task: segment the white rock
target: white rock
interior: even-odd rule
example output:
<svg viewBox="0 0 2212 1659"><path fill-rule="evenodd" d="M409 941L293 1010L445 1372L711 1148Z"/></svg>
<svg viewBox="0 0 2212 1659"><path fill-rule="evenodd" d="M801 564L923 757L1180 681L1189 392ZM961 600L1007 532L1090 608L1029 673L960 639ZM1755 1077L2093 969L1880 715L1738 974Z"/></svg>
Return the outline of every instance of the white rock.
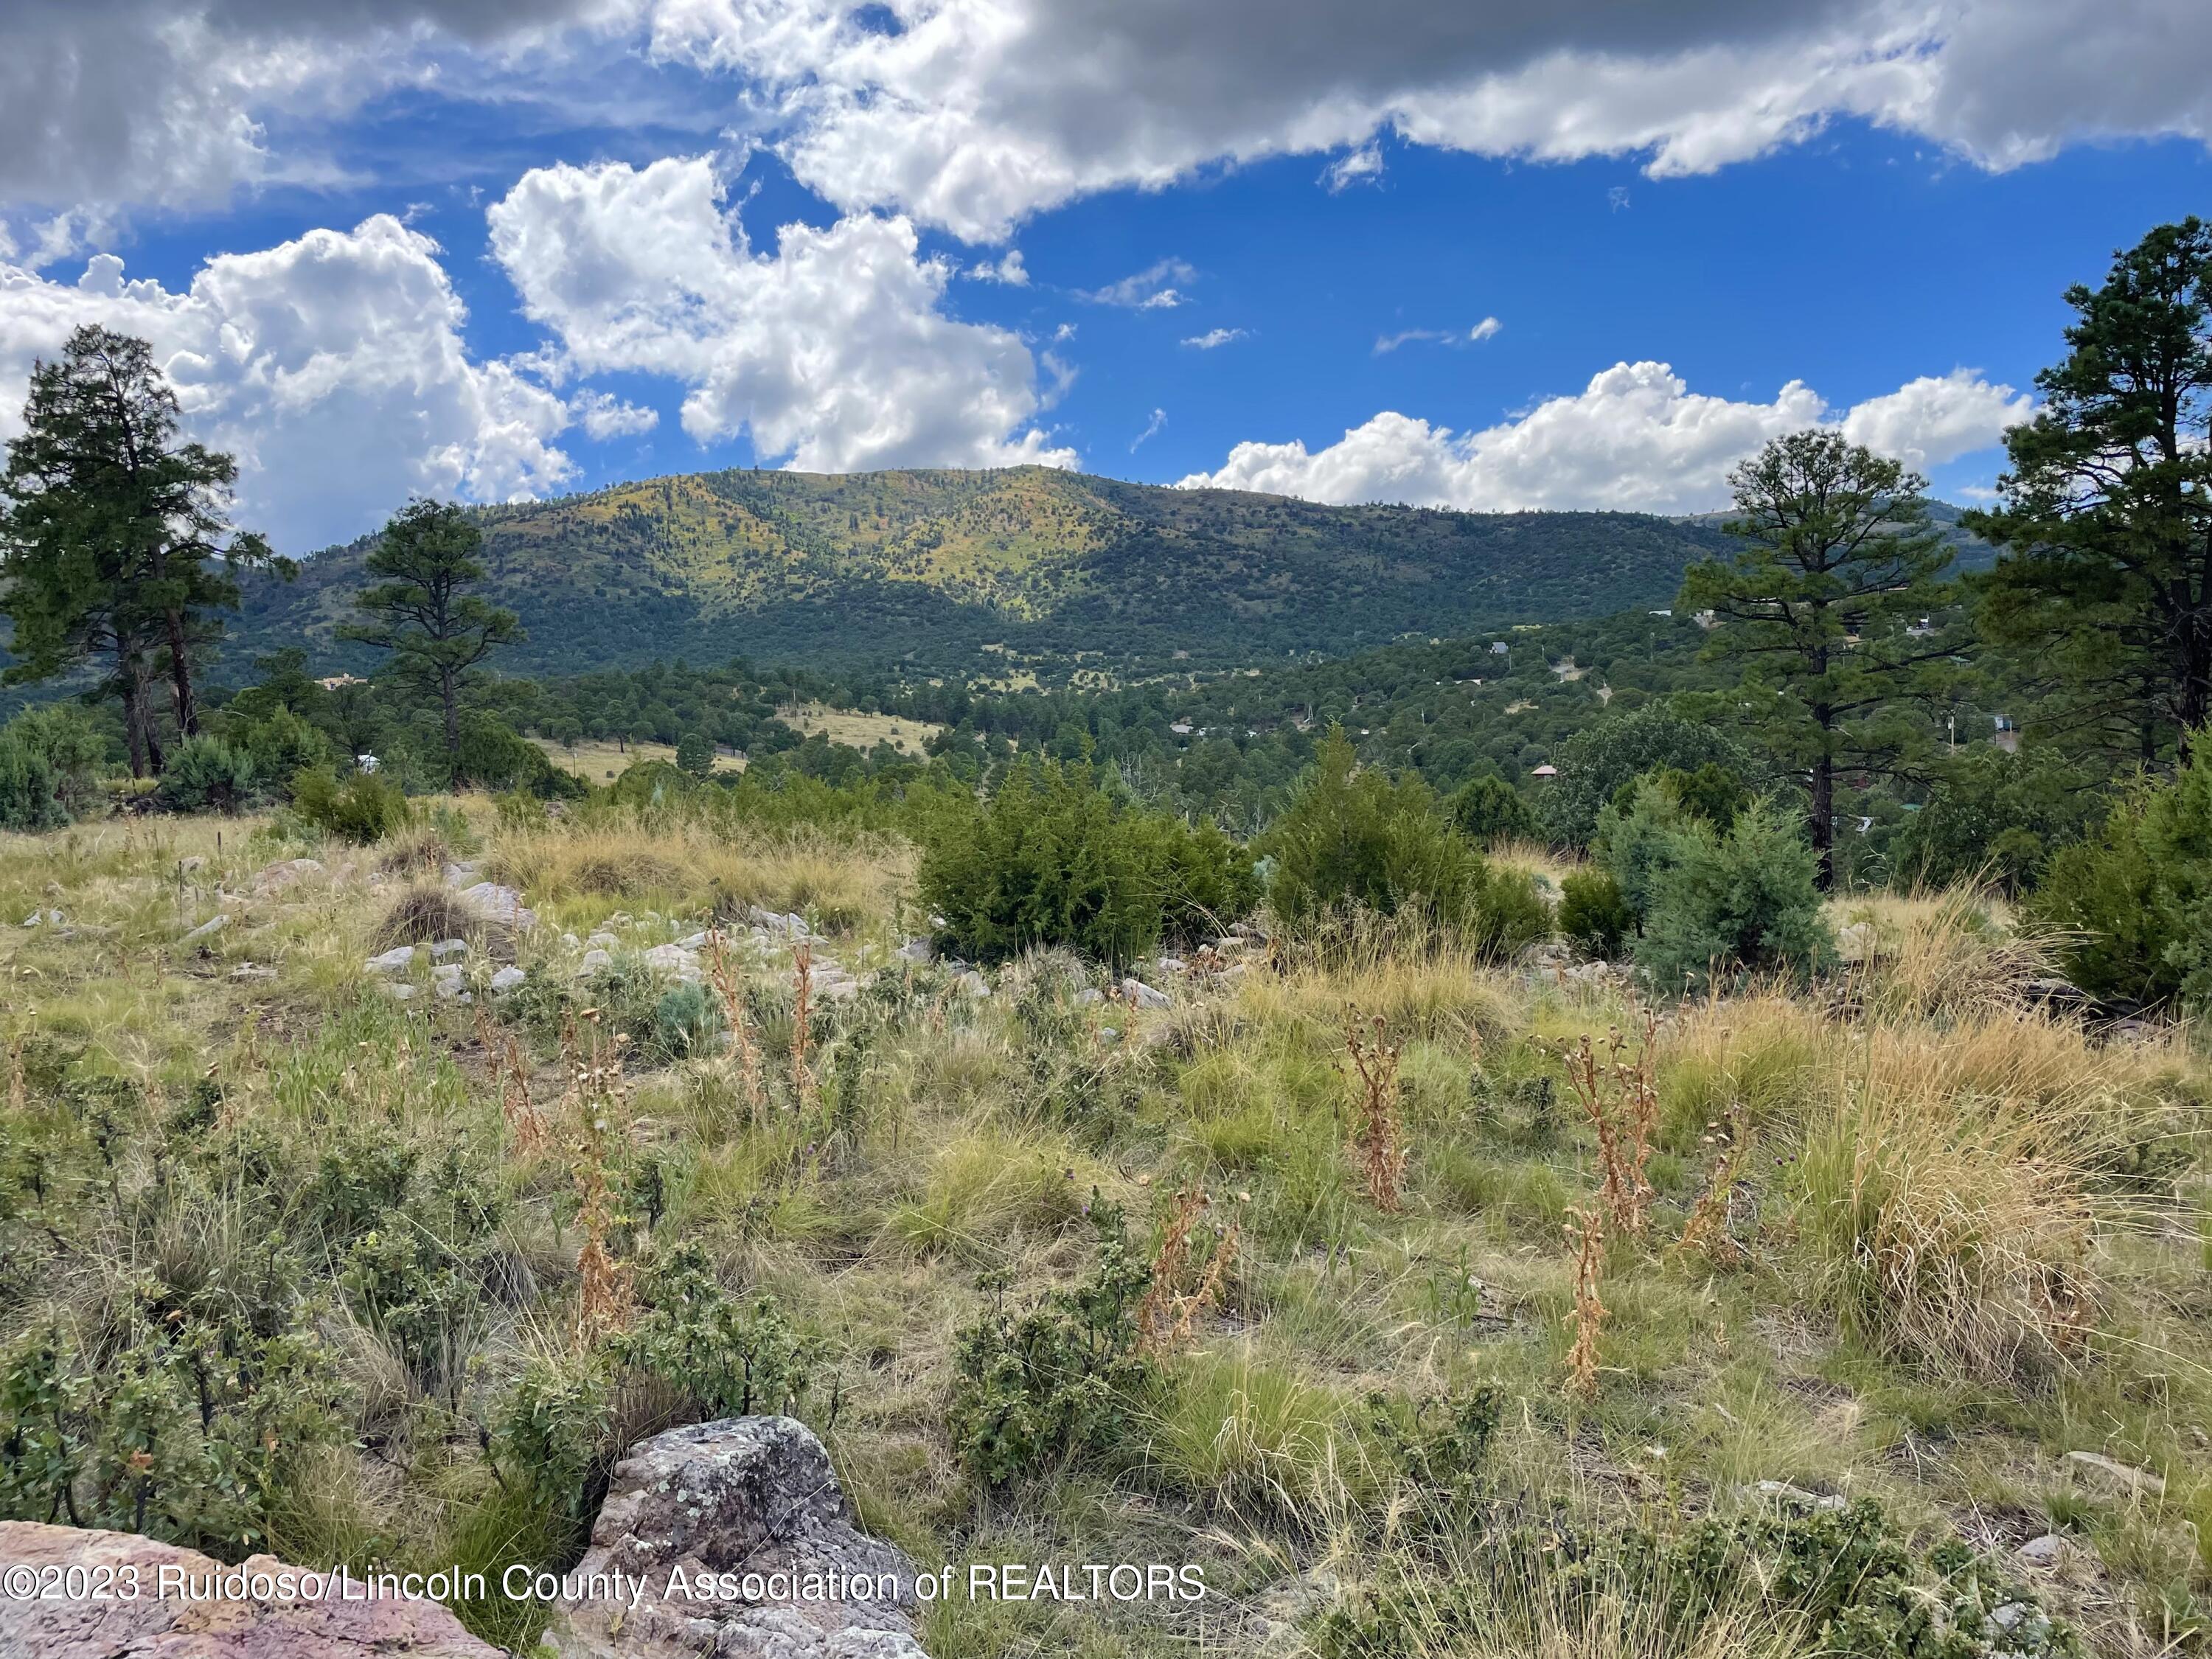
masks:
<svg viewBox="0 0 2212 1659"><path fill-rule="evenodd" d="M574 950L578 949L581 942L573 932L564 932L560 941L566 949Z"/></svg>
<svg viewBox="0 0 2212 1659"><path fill-rule="evenodd" d="M933 942L926 937L916 937L908 939L898 948L896 954L902 960L919 964L926 965L934 961L937 954Z"/></svg>
<svg viewBox="0 0 2212 1659"><path fill-rule="evenodd" d="M228 977L234 981L273 981L279 975L274 968L247 963L240 964L233 969Z"/></svg>
<svg viewBox="0 0 2212 1659"><path fill-rule="evenodd" d="M428 948L432 960L440 962L466 957L469 947L465 940L456 937L433 942Z"/></svg>
<svg viewBox="0 0 2212 1659"><path fill-rule="evenodd" d="M1164 975L1180 974L1188 971L1188 964L1184 959L1170 955L1164 955L1158 958L1157 965Z"/></svg>
<svg viewBox="0 0 2212 1659"><path fill-rule="evenodd" d="M412 965L416 946L405 944L369 958L364 963L364 970L374 974L388 975L404 973Z"/></svg>
<svg viewBox="0 0 2212 1659"><path fill-rule="evenodd" d="M529 931L537 922L536 914L523 904L521 894L514 889L497 883L480 882L460 891L458 898L489 918L522 931Z"/></svg>
<svg viewBox="0 0 2212 1659"><path fill-rule="evenodd" d="M606 949L594 948L586 951L581 960L579 972L587 976L606 969L611 965L611 956Z"/></svg>
<svg viewBox="0 0 2212 1659"><path fill-rule="evenodd" d="M1836 937L1838 959L1846 963L1862 963L1870 960L1877 954L1878 944L1877 930L1871 922L1863 921L1846 926L1838 931Z"/></svg>
<svg viewBox="0 0 2212 1659"><path fill-rule="evenodd" d="M2124 1464L2101 1454L2082 1450L2068 1451L2066 1460L2078 1468L2103 1478L2110 1484L2131 1493L2163 1494L2166 1483L2159 1474Z"/></svg>
<svg viewBox="0 0 2212 1659"><path fill-rule="evenodd" d="M273 864L257 872L252 879L252 884L258 892L282 890L310 878L325 874L325 866L314 859L299 858Z"/></svg>
<svg viewBox="0 0 2212 1659"><path fill-rule="evenodd" d="M495 993L504 994L519 987L527 980L526 969L510 964L499 969L492 975L489 982L490 989Z"/></svg>
<svg viewBox="0 0 2212 1659"><path fill-rule="evenodd" d="M677 941L678 947L688 951L696 951L704 949L708 943L708 933L704 931L696 931Z"/></svg>
<svg viewBox="0 0 2212 1659"><path fill-rule="evenodd" d="M412 1000L416 994L416 988L409 983L387 983L384 988L388 994L396 1000L404 1001Z"/></svg>
<svg viewBox="0 0 2212 1659"><path fill-rule="evenodd" d="M1104 1000L1104 994L1096 987L1084 987L1074 992L1072 1000L1076 1006L1085 1006L1097 1004Z"/></svg>
<svg viewBox="0 0 2212 1659"><path fill-rule="evenodd" d="M211 938L230 924L231 917L228 913L219 913L185 934L182 942L193 943Z"/></svg>
<svg viewBox="0 0 2212 1659"><path fill-rule="evenodd" d="M1133 977L1121 981L1121 989L1124 1000L1132 1001L1138 1008L1161 1009L1170 1006L1171 1000L1166 994Z"/></svg>
<svg viewBox="0 0 2212 1659"><path fill-rule="evenodd" d="M973 998L981 999L989 997L992 994L990 986L980 972L970 969L962 974L956 982L959 988Z"/></svg>
<svg viewBox="0 0 2212 1659"><path fill-rule="evenodd" d="M1816 1495L1787 1482L1771 1480L1763 1480L1756 1483L1755 1490L1760 1496L1774 1499L1786 1506L1806 1510L1838 1512L1847 1508L1846 1499L1838 1495Z"/></svg>
<svg viewBox="0 0 2212 1659"><path fill-rule="evenodd" d="M449 861L443 866L443 878L446 885L458 889L473 881L477 873L477 866L475 862Z"/></svg>
<svg viewBox="0 0 2212 1659"><path fill-rule="evenodd" d="M2068 1539L2057 1534L2045 1534L2021 1545L2014 1553L2014 1559L2025 1565L2039 1568L2054 1567L2061 1564L2072 1551L2073 1547Z"/></svg>
<svg viewBox="0 0 2212 1659"><path fill-rule="evenodd" d="M699 983L702 977L701 964L696 953L673 943L652 947L645 953L644 959L647 966L657 972L672 976L689 983Z"/></svg>
<svg viewBox="0 0 2212 1659"><path fill-rule="evenodd" d="M620 942L618 936L605 929L600 929L593 932L585 942L589 948L611 951L619 947Z"/></svg>

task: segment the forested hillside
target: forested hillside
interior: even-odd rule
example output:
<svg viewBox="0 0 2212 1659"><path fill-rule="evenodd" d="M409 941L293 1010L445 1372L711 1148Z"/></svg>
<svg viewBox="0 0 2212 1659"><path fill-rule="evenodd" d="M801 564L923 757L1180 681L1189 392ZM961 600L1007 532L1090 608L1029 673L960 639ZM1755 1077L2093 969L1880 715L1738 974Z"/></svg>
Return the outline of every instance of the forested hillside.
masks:
<svg viewBox="0 0 2212 1659"><path fill-rule="evenodd" d="M1241 492L1180 490L1031 468L981 472L907 471L840 477L742 471L660 478L559 501L483 509L484 556L495 599L519 614L531 637L507 657L510 671L570 672L683 657L843 667L900 660L916 669L1065 678L1079 664L1121 672L1175 662L1220 666L1309 653L1336 654L1498 622L1549 620L1670 602L1684 565L1723 544L1717 527L1626 513L1477 514L1395 507L1328 507ZM309 558L295 582L256 578L233 640L239 656L304 643L319 662L362 668L333 635L361 581L368 538Z"/></svg>

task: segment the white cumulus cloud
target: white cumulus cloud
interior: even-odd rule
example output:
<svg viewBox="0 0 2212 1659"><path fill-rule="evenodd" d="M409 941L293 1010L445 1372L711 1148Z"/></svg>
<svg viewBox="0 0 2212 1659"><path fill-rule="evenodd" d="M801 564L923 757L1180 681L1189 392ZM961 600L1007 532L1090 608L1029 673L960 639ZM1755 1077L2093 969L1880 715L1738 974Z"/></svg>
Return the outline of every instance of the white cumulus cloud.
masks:
<svg viewBox="0 0 2212 1659"><path fill-rule="evenodd" d="M2042 157L2069 141L2131 135L2212 136L2212 9L2197 0L1820 0L1784 7L1746 0L1569 0L1559 5L1442 4L1425 0L902 0L857 12L843 0L650 0L651 52L746 81L785 125L779 148L802 180L846 210L890 206L971 240L1001 240L1026 216L1101 190L1164 187L1207 167L1282 155L1344 152L1322 175L1331 189L1376 175L1381 132L1421 145L1547 160L1633 155L1656 176L1705 172L1805 140L1836 118L1856 118L1929 138L1982 166L2002 168Z"/></svg>
<svg viewBox="0 0 2212 1659"><path fill-rule="evenodd" d="M266 250L210 258L183 291L126 277L119 258L95 255L76 283L53 282L21 266L0 265L0 437L21 430L21 394L33 358L56 355L75 326L94 322L148 338L176 386L191 434L239 458L240 522L269 533L283 551L301 552L372 529L412 492L490 501L533 495L561 485L573 472L568 458L551 442L569 422L562 401L505 362L472 362L462 341L465 311L437 258L437 245L386 215L345 232L321 228Z"/></svg>
<svg viewBox="0 0 2212 1659"><path fill-rule="evenodd" d="M492 252L521 295L526 314L550 330L579 372L635 371L670 377L690 387L680 413L684 430L702 443L748 430L757 449L805 470L836 471L901 465L1073 465L1075 457L1029 423L1040 407L1031 352L1012 331L954 320L939 309L951 268L919 257L915 228L903 218L856 215L823 230L796 222L783 228L773 255L753 251L740 224L723 210L723 187L708 157L665 159L640 169L625 164L534 168L489 210Z"/></svg>
<svg viewBox="0 0 2212 1659"><path fill-rule="evenodd" d="M639 435L658 426L659 412L649 407L629 404L602 390L586 389L569 399L568 411L594 441L606 441L618 437Z"/></svg>
<svg viewBox="0 0 2212 1659"><path fill-rule="evenodd" d="M1241 328L1217 327L1199 335L1185 337L1180 342L1183 346L1201 350L1212 350L1248 337L1248 331Z"/></svg>
<svg viewBox="0 0 2212 1659"><path fill-rule="evenodd" d="M1833 416L1821 397L1794 380L1765 404L1693 393L1666 363L1619 363L1598 374L1577 394L1549 398L1515 420L1464 434L1392 410L1378 414L1334 443L1310 452L1302 441L1239 443L1218 471L1183 477L1181 485L1254 490L1336 503L1382 501L1492 511L1542 508L1603 508L1676 514L1710 510L1727 503L1729 470L1771 437L1813 424L1837 423L1855 441L1918 465L1938 463L1991 445L2030 411L2030 400L1966 371L1920 380Z"/></svg>

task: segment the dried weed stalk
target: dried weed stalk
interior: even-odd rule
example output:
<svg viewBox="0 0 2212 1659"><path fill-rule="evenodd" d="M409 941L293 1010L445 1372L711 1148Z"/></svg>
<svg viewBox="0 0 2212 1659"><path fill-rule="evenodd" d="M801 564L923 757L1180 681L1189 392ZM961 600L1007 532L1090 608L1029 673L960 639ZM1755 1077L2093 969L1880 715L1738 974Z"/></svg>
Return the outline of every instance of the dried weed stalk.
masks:
<svg viewBox="0 0 2212 1659"><path fill-rule="evenodd" d="M1385 1020L1378 1015L1372 1019L1372 1039L1364 1036L1358 1009L1347 1009L1345 1046L1361 1086L1353 1151L1362 1170L1371 1200L1382 1211L1395 1212L1401 1206L1401 1181L1407 1159L1399 1119L1399 1046L1385 1041Z"/></svg>
<svg viewBox="0 0 2212 1659"><path fill-rule="evenodd" d="M1656 1084L1656 1020L1646 1011L1640 1047L1632 1060L1625 1057L1628 1042L1617 1027L1610 1030L1601 1051L1585 1035L1566 1057L1568 1083L1597 1138L1602 1166L1601 1198L1606 1215L1619 1233L1641 1239L1646 1231L1649 1202L1655 1194L1646 1173L1659 1107Z"/></svg>
<svg viewBox="0 0 2212 1659"><path fill-rule="evenodd" d="M589 1009L565 1023L562 1046L573 1105L572 1171L579 1198L579 1221L585 1237L578 1260L580 1284L576 1338L583 1347L626 1326L631 1309L628 1268L609 1248L617 1219L607 1173L612 1141L626 1107L630 1086L623 1075L623 1051L628 1034L605 1032L599 1010Z"/></svg>
<svg viewBox="0 0 2212 1659"><path fill-rule="evenodd" d="M817 1082L809 1064L811 982L811 942L801 939L794 951L794 1010L791 1053L794 1109L804 1113L813 1103Z"/></svg>
<svg viewBox="0 0 2212 1659"><path fill-rule="evenodd" d="M744 992L728 953L725 935L718 927L709 932L708 944L709 974L732 1036L732 1047L750 1121L764 1120L768 1105L759 1049L752 1034Z"/></svg>
<svg viewBox="0 0 2212 1659"><path fill-rule="evenodd" d="M1190 1291L1180 1288L1191 1279L1197 1252L1194 1241L1212 1199L1202 1188L1192 1188L1177 1191L1164 1237L1152 1265L1149 1286L1138 1312L1140 1352L1155 1355L1170 1351L1188 1337L1201 1308L1219 1296L1225 1275L1237 1254L1241 1230L1238 1225L1212 1225L1213 1243Z"/></svg>
<svg viewBox="0 0 2212 1659"><path fill-rule="evenodd" d="M1599 1297L1604 1236L1602 1215L1570 1208L1565 1236L1577 1252L1574 1311L1569 1322L1577 1334L1567 1356L1566 1389L1572 1397L1586 1402L1595 1395L1599 1375L1598 1337L1607 1311Z"/></svg>

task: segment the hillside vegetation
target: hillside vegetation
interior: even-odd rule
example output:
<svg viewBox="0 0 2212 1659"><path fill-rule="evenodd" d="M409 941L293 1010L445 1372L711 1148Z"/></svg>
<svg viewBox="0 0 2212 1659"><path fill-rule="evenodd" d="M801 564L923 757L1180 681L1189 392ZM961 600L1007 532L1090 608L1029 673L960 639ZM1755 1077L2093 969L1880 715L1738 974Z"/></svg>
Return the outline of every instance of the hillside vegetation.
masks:
<svg viewBox="0 0 2212 1659"><path fill-rule="evenodd" d="M1832 905L1879 949L1803 998L1760 986L1648 1013L1609 977L1492 957L1410 920L1306 943L1241 932L1187 971L1148 962L1167 1006L1131 1006L1098 963L1033 950L982 976L902 957L915 854L897 835L745 824L705 796L542 814L426 802L410 828L356 850L278 818L124 821L0 842L8 976L0 1192L0 1499L8 1513L143 1528L226 1554L408 1565L571 1560L610 1457L668 1422L741 1409L790 1409L823 1432L865 1520L920 1561L1192 1561L1214 1593L1177 1606L946 1603L930 1613L930 1651L969 1659L1064 1650L1103 1659L1206 1650L1320 1656L1858 1654L1875 1659L2193 1650L2205 1627L2203 1529L2212 1520L2203 1160L2207 1069L2179 1027L2116 1036L2021 1000L2045 948L1977 895ZM536 922L521 933L459 905L435 872L455 858L519 889ZM499 1600L462 1609L487 1636L526 1647L541 1612ZM372 964L370 955L453 934L466 953Z"/></svg>
<svg viewBox="0 0 2212 1659"><path fill-rule="evenodd" d="M1727 544L1717 528L1635 514L1480 514L1391 507L1328 507L1235 491L1185 491L1028 467L994 471L902 471L839 477L746 470L659 478L553 501L481 509L489 596L520 616L530 639L508 654L511 669L565 674L678 658L715 662L741 653L763 663L884 664L1000 675L1025 664L1062 680L1079 662L1110 670L1237 665L1310 652L1336 654L1415 633L1426 638L1489 621L1553 619L1670 602L1685 566ZM362 666L333 636L362 580L366 539L307 559L295 582L254 580L234 635L240 654L305 643L319 660Z"/></svg>

